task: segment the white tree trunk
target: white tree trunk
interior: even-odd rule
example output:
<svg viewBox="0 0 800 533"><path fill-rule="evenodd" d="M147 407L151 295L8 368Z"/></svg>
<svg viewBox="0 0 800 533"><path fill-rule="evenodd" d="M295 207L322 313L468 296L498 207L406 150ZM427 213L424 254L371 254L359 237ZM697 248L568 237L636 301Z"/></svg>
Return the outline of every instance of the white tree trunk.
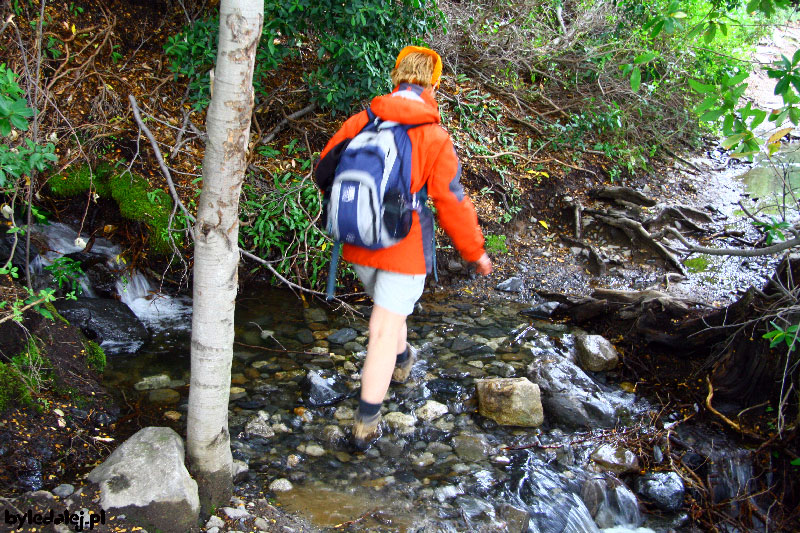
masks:
<svg viewBox="0 0 800 533"><path fill-rule="evenodd" d="M232 491L230 438L228 430L228 409L234 333L234 314L238 277L238 202L245 171L253 100L252 83L255 55L261 33L263 18L263 0L222 0L220 10L220 31L212 97L207 116L208 137L203 165L203 183L194 231L195 235L191 368L187 437L187 447L191 469L199 486L201 503L205 509L228 503Z"/></svg>

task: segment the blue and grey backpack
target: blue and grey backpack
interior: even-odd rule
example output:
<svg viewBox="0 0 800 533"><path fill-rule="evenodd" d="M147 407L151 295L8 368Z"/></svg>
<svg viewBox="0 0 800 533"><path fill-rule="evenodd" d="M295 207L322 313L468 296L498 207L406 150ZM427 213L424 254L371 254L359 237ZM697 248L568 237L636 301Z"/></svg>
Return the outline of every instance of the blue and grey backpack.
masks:
<svg viewBox="0 0 800 533"><path fill-rule="evenodd" d="M412 224L412 212L421 210L426 200L426 188L415 194L410 193L411 161L411 144L407 130L423 124L404 124L382 120L368 108L369 123L345 146L340 147L333 182L329 185L318 182L325 192L326 230L335 240L327 287L327 299L333 298L341 243L347 243L374 250L390 247L408 235Z"/></svg>

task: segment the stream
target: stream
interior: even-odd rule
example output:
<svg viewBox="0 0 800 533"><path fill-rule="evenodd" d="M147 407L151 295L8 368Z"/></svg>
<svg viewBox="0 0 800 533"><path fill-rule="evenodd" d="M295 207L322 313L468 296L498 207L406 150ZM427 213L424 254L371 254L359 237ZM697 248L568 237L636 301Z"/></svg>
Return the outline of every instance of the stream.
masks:
<svg viewBox="0 0 800 533"><path fill-rule="evenodd" d="M421 350L408 384L391 386L382 410L386 428L381 439L365 453L354 453L349 444L350 425L358 402L359 372L365 356L368 305L356 304L361 317L303 302L289 291L249 284L237 299L229 424L234 459L248 466L237 482L237 494L273 498L281 507L324 529L344 525L351 531L656 532L679 531L690 522L684 498L692 489L668 464L671 441L658 435L661 428L669 428L696 474L712 481L715 502L724 502L735 516L739 499L766 506L753 494L750 454L710 428L684 423L681 413L660 413L614 370L596 373L581 369L576 358L576 335L582 332L536 317L531 304L499 299L483 302L444 291L427 291L409 321L409 341ZM124 404L141 400L164 416L164 422L185 435L190 361L191 299L165 295L141 273L127 269L119 260L120 248L99 238L90 251L105 275L91 274L82 280L84 295L116 302L143 325L144 337L106 335L102 329L140 331L117 325L84 325L109 353L104 385ZM497 378L527 378L541 388L545 422L537 428L504 427L478 414L475 380ZM785 194L781 181L762 164L709 175L716 208L727 228L753 229L736 209L740 192L759 208L763 199ZM711 258L702 270L693 271L685 290L696 291L705 277L720 281L712 290L722 295L763 280L768 262ZM80 252L74 231L60 223L39 227L50 248L36 259L37 272L60 256ZM790 182L796 181L797 151L782 152ZM628 448L627 434L639 435L639 448ZM90 307L93 299L81 299L76 307Z"/></svg>
<svg viewBox="0 0 800 533"><path fill-rule="evenodd" d="M666 439L640 450L626 448L625 434L653 435L657 408L630 392L635 388L614 371L595 373L582 370L576 363L575 330L531 316L531 304L501 300L481 302L442 291L426 293L409 321L409 339L421 352L408 384L391 386L382 411L387 428L378 443L362 455L352 452L348 436L357 402L359 371L365 355L367 320L313 305L306 307L292 292L250 284L237 300L229 420L234 458L249 467L237 484L237 492L256 498L270 495L283 508L324 529L347 523L350 531L497 531L522 532L671 531L690 521L684 510L685 482L665 464ZM109 355L103 384L123 403L133 404L141 396L146 407L163 411L164 422L185 435L190 359L191 301L162 294L139 272L124 271L115 285L121 299L147 328L149 339L143 342L102 341ZM682 425L679 413L661 413L663 424L674 425L674 434L698 456L698 471L717 480L716 502L747 495L753 471L747 450L738 449L722 435ZM526 377L542 388L545 420L537 429L502 426L477 414L476 379ZM59 223L41 229L49 241L52 254L75 253L75 234ZM113 270L119 249L99 239L92 252L107 255L107 267ZM81 299L79 307L89 307L93 300ZM365 317L369 306L356 306ZM83 284L93 293L88 277Z"/></svg>

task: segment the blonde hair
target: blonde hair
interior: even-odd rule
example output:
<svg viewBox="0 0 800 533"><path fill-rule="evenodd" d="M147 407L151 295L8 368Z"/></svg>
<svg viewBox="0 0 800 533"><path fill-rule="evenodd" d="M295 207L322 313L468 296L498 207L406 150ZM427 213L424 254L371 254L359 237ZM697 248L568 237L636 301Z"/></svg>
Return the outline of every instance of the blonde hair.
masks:
<svg viewBox="0 0 800 533"><path fill-rule="evenodd" d="M435 58L428 54L416 52L412 52L404 57L391 72L391 79L392 83L395 87L404 82L416 84L426 89L432 87L431 82L433 75L435 63Z"/></svg>

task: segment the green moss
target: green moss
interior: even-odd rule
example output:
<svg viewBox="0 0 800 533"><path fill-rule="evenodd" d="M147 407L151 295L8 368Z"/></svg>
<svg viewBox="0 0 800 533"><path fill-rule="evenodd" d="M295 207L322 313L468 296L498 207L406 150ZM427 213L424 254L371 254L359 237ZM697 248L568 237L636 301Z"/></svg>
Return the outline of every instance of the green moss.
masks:
<svg viewBox="0 0 800 533"><path fill-rule="evenodd" d="M5 363L0 363L0 413L11 406L12 402L21 396L22 390L22 384L17 372L13 366Z"/></svg>
<svg viewBox="0 0 800 533"><path fill-rule="evenodd" d="M143 223L147 226L150 234L148 243L151 251L157 254L165 254L171 251L167 230L173 203L169 194L159 189L152 189L147 180L126 170L121 173L116 172L113 166L102 164L93 170L85 165L52 177L48 182L49 189L55 195L61 197L69 197L85 193L90 190L90 185L100 197L113 198L117 204L123 217Z"/></svg>
<svg viewBox="0 0 800 533"><path fill-rule="evenodd" d="M103 164L94 169L87 165L80 166L76 168L71 168L62 174L52 176L48 181L48 187L53 194L60 197L71 197L85 192L89 190L91 185L96 193L102 197L107 197L110 193L107 182L108 177L114 169L111 166Z"/></svg>
<svg viewBox="0 0 800 533"><path fill-rule="evenodd" d="M112 197L117 201L122 215L127 218L145 223L150 230L150 249L156 253L169 253L170 247L167 232L172 205L172 201L168 194L159 189L148 191L149 185L145 179L128 171L118 175L112 176L109 181Z"/></svg>
<svg viewBox="0 0 800 533"><path fill-rule="evenodd" d="M17 402L24 405L31 405L33 401L33 395L42 389L45 381L49 381L49 375L42 370L50 365L40 351L35 339L31 337L28 341L24 350L19 354L13 357L9 363L0 363L0 411L10 407L12 403Z"/></svg>
<svg viewBox="0 0 800 533"><path fill-rule="evenodd" d="M52 302L45 302L43 305L46 310L50 312L54 319L59 320L64 323L70 325L69 321L58 312Z"/></svg>
<svg viewBox="0 0 800 533"><path fill-rule="evenodd" d="M709 266L709 257L706 255L700 255L694 258L684 260L684 264L690 272L695 273L703 272L707 270Z"/></svg>
<svg viewBox="0 0 800 533"><path fill-rule="evenodd" d="M86 355L86 361L88 366L99 373L103 372L106 365L106 356L102 348L98 344L90 340L85 341Z"/></svg>

